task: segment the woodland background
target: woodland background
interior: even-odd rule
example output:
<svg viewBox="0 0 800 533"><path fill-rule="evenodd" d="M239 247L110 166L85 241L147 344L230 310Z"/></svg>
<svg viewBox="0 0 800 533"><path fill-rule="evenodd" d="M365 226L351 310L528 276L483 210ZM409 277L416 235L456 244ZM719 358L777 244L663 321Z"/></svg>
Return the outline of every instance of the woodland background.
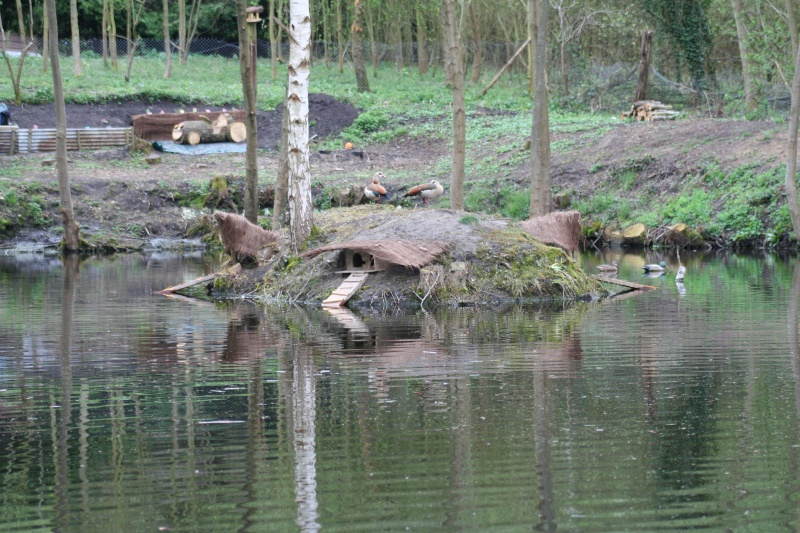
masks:
<svg viewBox="0 0 800 533"><path fill-rule="evenodd" d="M643 30L654 30L652 92L647 97L709 108L709 112L743 113L749 118L761 118L773 108L789 109L789 84L793 74L793 50L797 50L800 4L792 0L549 0L549 88L552 102L562 107L593 111L618 107L631 96L614 92L635 77ZM238 53L235 0L75 0L57 4L62 54L75 55L69 21L72 15L79 31L80 54L101 55L114 64L130 51L137 55L165 55L164 24L166 19L171 49L183 63L194 53L236 57ZM444 47L441 0L362 0L360 9L366 60L376 76L380 62L392 62L399 70L418 69L422 74L442 68ZM459 0L459 22L467 79L475 82L496 72L529 36L526 0ZM353 0L313 0L310 4L312 19L313 58L348 69L355 4ZM287 35L279 24L268 25L270 11L276 21L288 21L288 0L262 0L265 21L259 29L259 58L274 58L275 66L288 57ZM43 0L2 0L0 13L6 31L36 36L41 51L43 28ZM524 80L532 62L530 52L524 52L511 71Z"/></svg>

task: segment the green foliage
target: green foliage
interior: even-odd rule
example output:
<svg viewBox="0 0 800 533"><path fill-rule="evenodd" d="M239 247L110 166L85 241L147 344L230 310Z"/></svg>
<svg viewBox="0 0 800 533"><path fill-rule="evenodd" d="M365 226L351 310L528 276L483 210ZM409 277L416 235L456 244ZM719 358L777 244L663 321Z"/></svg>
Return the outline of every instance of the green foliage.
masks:
<svg viewBox="0 0 800 533"><path fill-rule="evenodd" d="M352 125L344 130L344 134L353 138L361 138L370 133L377 132L389 124L389 117L387 113L380 109L372 109L360 114L355 120Z"/></svg>
<svg viewBox="0 0 800 533"><path fill-rule="evenodd" d="M707 16L710 0L639 0L638 4L642 7L644 13L655 22L658 33L666 35L670 42L674 45L672 49L677 56L678 60L685 63L690 73L692 83L696 88L701 89L708 87L708 78L713 82L714 76L713 71L707 73L707 65L711 65L707 59L713 47L713 36L712 29Z"/></svg>

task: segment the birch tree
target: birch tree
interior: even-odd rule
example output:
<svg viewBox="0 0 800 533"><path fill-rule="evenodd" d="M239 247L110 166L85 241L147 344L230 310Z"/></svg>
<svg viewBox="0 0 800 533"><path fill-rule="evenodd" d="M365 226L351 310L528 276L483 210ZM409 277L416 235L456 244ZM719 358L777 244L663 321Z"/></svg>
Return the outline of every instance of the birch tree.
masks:
<svg viewBox="0 0 800 533"><path fill-rule="evenodd" d="M550 178L550 143L548 105L548 98L546 86L547 34L547 16L548 0L529 0L529 13L532 36L536 41L534 61L534 107L531 136L531 188L530 217L542 216L550 212L551 201Z"/></svg>
<svg viewBox="0 0 800 533"><path fill-rule="evenodd" d="M46 0L49 33L50 47L53 52L50 56L56 117L56 162L57 166L62 223L64 234L62 245L65 254L78 252L80 245L79 227L76 221L72 202L67 162L66 137L66 112L63 87L58 50L58 33L55 0Z"/></svg>
<svg viewBox="0 0 800 533"><path fill-rule="evenodd" d="M454 0L444 0L443 7L445 11L443 21L446 25L446 31L448 51L447 57L450 64L449 70L452 77L453 121L454 140L453 151L453 165L450 188L450 194L451 208L459 210L464 210L464 202L463 187L466 143L465 138L465 113L464 76L461 44Z"/></svg>
<svg viewBox="0 0 800 533"><path fill-rule="evenodd" d="M80 39L78 20L77 0L70 0L71 43L72 45L73 67L73 72L75 76L80 76L83 74L81 62Z"/></svg>
<svg viewBox="0 0 800 533"><path fill-rule="evenodd" d="M312 214L311 180L308 147L308 85L310 73L311 29L309 6L309 0L290 0L290 55L288 65L288 84L286 105L288 109L289 119L288 149L289 175L288 199L290 239L292 249L297 252L305 239L310 235L313 223Z"/></svg>
<svg viewBox="0 0 800 533"><path fill-rule="evenodd" d="M794 76L791 91L791 102L788 143L786 172L785 179L785 186L792 223L796 238L800 241L800 208L798 201L796 182L798 144L798 126L800 123L800 46L796 52Z"/></svg>

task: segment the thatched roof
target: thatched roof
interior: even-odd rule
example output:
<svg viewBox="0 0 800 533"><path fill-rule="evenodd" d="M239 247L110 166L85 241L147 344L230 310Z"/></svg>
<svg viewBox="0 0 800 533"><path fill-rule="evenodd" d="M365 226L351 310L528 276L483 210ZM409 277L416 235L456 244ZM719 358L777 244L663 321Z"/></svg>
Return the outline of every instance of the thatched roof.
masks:
<svg viewBox="0 0 800 533"><path fill-rule="evenodd" d="M556 245L569 252L575 251L578 247L581 235L581 217L578 211L557 211L546 215L529 219L520 223L521 227L540 241L549 245Z"/></svg>
<svg viewBox="0 0 800 533"><path fill-rule="evenodd" d="M301 257L309 259L325 252L337 250L349 250L366 252L381 260L394 264L408 267L419 268L431 263L442 253L451 246L447 243L436 241L379 240L374 241L352 241L329 244L303 253Z"/></svg>

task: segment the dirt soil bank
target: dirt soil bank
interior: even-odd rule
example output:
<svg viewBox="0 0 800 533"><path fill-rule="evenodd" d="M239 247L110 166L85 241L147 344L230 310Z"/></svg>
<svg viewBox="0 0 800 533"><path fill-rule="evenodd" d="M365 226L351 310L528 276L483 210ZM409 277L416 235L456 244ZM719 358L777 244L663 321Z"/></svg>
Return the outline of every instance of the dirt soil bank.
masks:
<svg viewBox="0 0 800 533"><path fill-rule="evenodd" d="M680 193L682 177L713 161L724 169L752 163L775 167L786 160L786 126L773 123L698 118L656 123L619 123L600 133L554 133L553 146L579 144L579 149L553 151L552 176L554 190L571 190L576 198L589 195L613 176L615 170L642 158L647 161L636 180L666 196ZM242 180L245 168L243 154L191 156L164 153L160 164L149 166L143 157L118 148L95 151L71 152L69 166L77 217L85 232L99 232L142 239L183 237L196 221L198 211L179 205L185 196L219 174ZM449 156L449 146L444 141L412 138L351 150L311 151L312 179L317 190L363 184L375 171L385 172L388 191L401 193L409 187L436 177L446 182L448 176L442 175L440 161ZM19 240L59 240L59 225L57 175L50 152L25 156L0 156L0 180L6 178L26 186L32 195L37 195L45 206L38 215L40 225L56 228L55 233L7 222L6 228L0 227L0 247ZM146 111L175 111L176 106L169 102L128 102L89 106L68 105L68 127L129 125L131 115ZM311 132L319 139L340 133L357 115L357 110L326 95L313 95L310 108ZM278 142L280 112L259 114L259 145L266 149L258 153L260 183L266 188L275 181L278 154L272 149ZM53 105L11 107L12 119L22 127L54 127ZM524 185L529 178L528 158L520 165L503 167L501 179L510 179ZM469 182L494 176L468 176L465 189L469 192ZM529 132L520 132L521 142ZM0 201L0 222L4 215Z"/></svg>

